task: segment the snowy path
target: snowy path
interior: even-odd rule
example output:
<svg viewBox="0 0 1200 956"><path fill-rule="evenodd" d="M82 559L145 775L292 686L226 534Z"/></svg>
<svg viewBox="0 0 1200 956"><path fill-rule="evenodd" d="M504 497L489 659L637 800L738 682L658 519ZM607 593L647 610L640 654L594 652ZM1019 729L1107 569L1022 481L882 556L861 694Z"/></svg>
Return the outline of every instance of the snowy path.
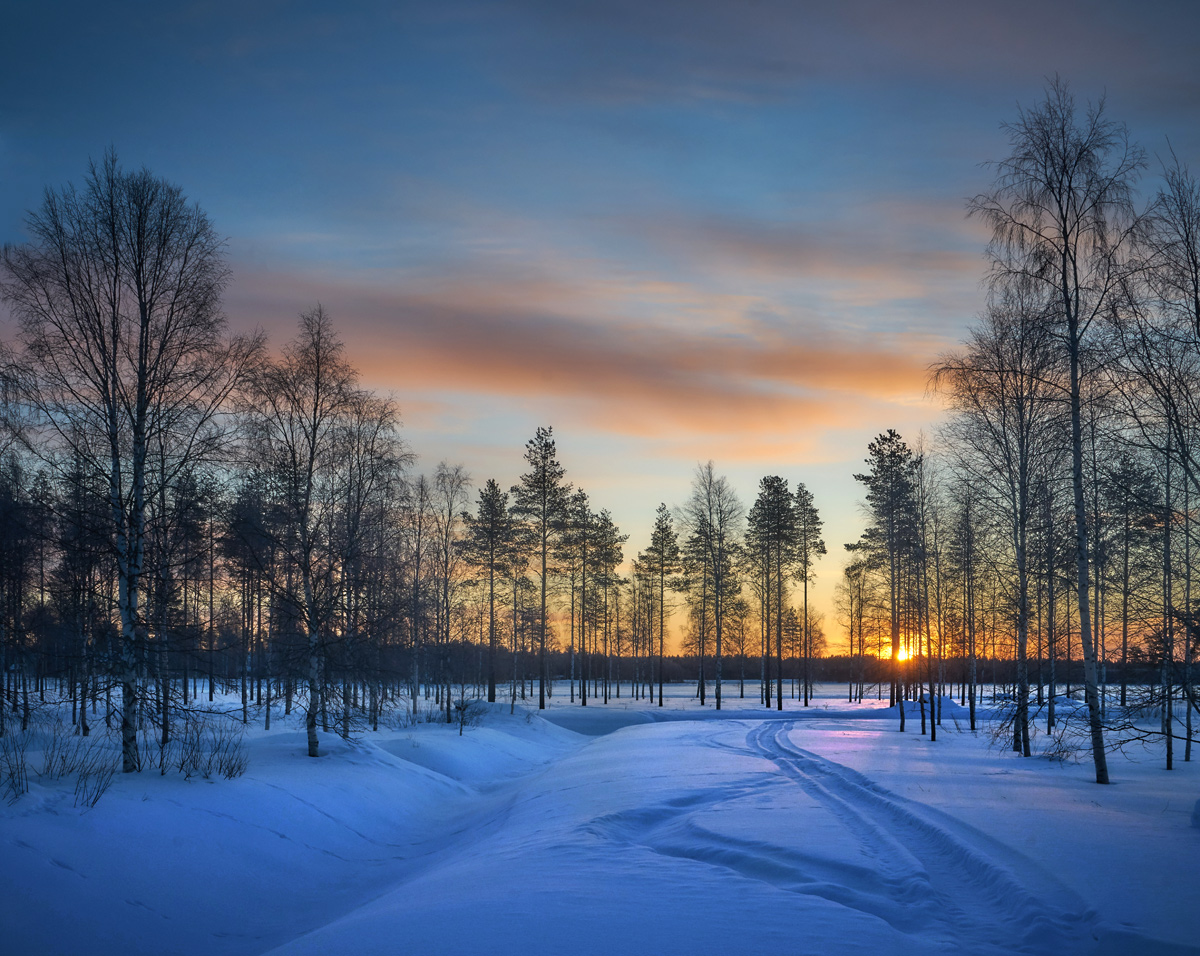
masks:
<svg viewBox="0 0 1200 956"><path fill-rule="evenodd" d="M875 862L871 869L835 873L836 882L812 888L799 879L796 890L826 896L843 905L875 915L902 932L926 934L940 942L958 944L975 953L998 952L1060 953L1100 935L1096 916L1072 891L1053 880L1031 861L945 813L894 794L851 769L796 746L791 739L792 723L762 725L748 735L747 742L841 821L862 850Z"/></svg>

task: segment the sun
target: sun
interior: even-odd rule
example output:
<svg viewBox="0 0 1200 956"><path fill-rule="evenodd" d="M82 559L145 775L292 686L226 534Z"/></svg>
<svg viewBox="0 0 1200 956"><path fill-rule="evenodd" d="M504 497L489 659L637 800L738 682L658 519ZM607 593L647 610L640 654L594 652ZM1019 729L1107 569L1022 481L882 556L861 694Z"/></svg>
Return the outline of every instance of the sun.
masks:
<svg viewBox="0 0 1200 956"><path fill-rule="evenodd" d="M903 647L899 647L895 654L895 659L899 661L905 661L910 658L910 654L908 650Z"/></svg>

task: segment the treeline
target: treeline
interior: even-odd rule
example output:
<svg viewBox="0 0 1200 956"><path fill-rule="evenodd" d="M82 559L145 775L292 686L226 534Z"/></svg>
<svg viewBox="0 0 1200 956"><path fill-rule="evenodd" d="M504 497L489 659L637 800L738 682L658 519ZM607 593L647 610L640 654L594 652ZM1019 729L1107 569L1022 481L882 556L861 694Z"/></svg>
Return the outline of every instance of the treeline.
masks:
<svg viewBox="0 0 1200 956"><path fill-rule="evenodd" d="M1173 153L1147 206L1137 206L1135 188L1147 164L1143 150L1097 104L1078 111L1066 85L1055 80L1042 103L1006 126L1013 152L994 165L995 183L968 207L991 228L987 305L962 347L938 360L931 381L951 409L935 455L889 431L871 443L864 483L871 523L839 585L840 608L853 648L883 646L894 660L892 700L901 700L943 681L945 656L965 661L973 727L977 656L1008 657L1016 664L1007 723L1013 750L1030 755L1031 704L1043 708L1047 731L1055 731L1065 666L1080 665L1087 736L1099 782L1107 782L1106 749L1135 738L1160 740L1170 769L1177 738L1190 760L1197 703L1193 681L1197 605L1193 590L1200 370L1200 183ZM1146 717L1160 720L1158 731L1147 730Z"/></svg>
<svg viewBox="0 0 1200 956"><path fill-rule="evenodd" d="M111 154L90 167L82 189L48 190L42 206L26 218L30 242L3 249L0 291L18 324L18 339L4 351L0 469L0 672L3 676L0 734L15 720L25 727L41 702L69 703L72 726L85 737L97 720L120 734L124 771L139 769L138 732L153 726L164 748L197 707L231 691L241 695L241 715L303 712L311 755L318 753L318 728L348 735L399 708L416 715L423 701L450 721L476 695L513 701L535 693L542 708L562 677L570 700L609 699L626 679L632 694L650 697L679 671L666 657L668 620L678 609L702 704L713 686L718 709L729 658L743 695L748 664L761 701L782 707L785 681L798 676L806 704L824 633L806 605L813 558L823 552L819 517L806 488L766 477L750 515L710 463L697 469L690 498L674 511L660 505L650 542L623 574L627 536L565 476L550 428L539 428L524 450L527 470L509 490L492 478L475 495L465 467L444 463L418 474L392 402L362 387L327 312L319 306L301 315L296 336L274 353L261 335L230 335L219 302L228 277L221 244L206 215L172 185L143 170L127 172Z"/></svg>

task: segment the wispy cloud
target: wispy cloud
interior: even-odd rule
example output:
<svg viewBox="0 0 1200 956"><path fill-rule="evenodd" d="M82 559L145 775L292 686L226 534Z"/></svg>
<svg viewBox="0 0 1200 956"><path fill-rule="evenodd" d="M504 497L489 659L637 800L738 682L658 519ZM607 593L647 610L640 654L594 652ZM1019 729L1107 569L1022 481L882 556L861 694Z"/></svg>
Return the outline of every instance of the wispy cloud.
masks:
<svg viewBox="0 0 1200 956"><path fill-rule="evenodd" d="M865 308L920 299L937 308L957 312L959 318L975 310L984 234L978 223L968 222L961 205L948 212L943 204L915 205L883 202L859 202L840 220L795 219L766 222L745 217L679 214L641 222L639 231L664 251L688 262L693 272L742 279L754 284L771 283L773 288L790 287L792 297L807 297L817 315L821 301Z"/></svg>
<svg viewBox="0 0 1200 956"><path fill-rule="evenodd" d="M937 349L929 341L906 336L840 334L802 324L763 323L744 313L738 325L699 322L691 327L670 315L643 318L629 314L656 306L666 312L692 297L676 286L646 288L636 283L621 291L612 281L576 286L563 282L480 280L430 289L401 289L342 278L259 273L239 276L230 305L241 317L270 326L276 336L289 333L291 314L319 300L338 318L352 357L368 381L412 395L468 394L516 399L548 396L572 403L595 427L647 437L677 429L755 434L775 430L782 419L825 429L855 421L863 403L905 403L924 393L927 362Z"/></svg>

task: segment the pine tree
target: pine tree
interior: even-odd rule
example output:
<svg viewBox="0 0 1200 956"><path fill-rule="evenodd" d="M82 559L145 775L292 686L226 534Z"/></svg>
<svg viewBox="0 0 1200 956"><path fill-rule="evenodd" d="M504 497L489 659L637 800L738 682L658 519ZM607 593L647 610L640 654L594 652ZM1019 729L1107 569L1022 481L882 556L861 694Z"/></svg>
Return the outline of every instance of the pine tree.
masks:
<svg viewBox="0 0 1200 956"><path fill-rule="evenodd" d="M571 487L564 480L565 470L556 459L556 448L551 429L538 426L535 437L526 442L525 459L530 469L511 490L514 497L514 513L529 523L535 540L536 553L540 556L540 615L538 621L538 649L539 709L546 709L548 576L552 570L549 561L554 544L561 533Z"/></svg>
<svg viewBox="0 0 1200 956"><path fill-rule="evenodd" d="M808 596L808 587L814 577L813 566L817 557L826 554L826 546L821 536L823 522L815 505L813 496L803 483L797 482L794 494L795 533L794 544L796 575L803 585L803 619L804 625L803 646L804 668L804 689L803 698L804 706L808 706L812 687L811 670L812 644Z"/></svg>
<svg viewBox="0 0 1200 956"><path fill-rule="evenodd" d="M784 596L784 583L790 572L794 558L794 539L796 528L795 502L790 493L785 479L777 476L767 476L760 479L759 494L748 516L747 552L760 585L760 612L765 640L763 654L764 703L770 707L770 656L772 629L775 637L776 683L776 703L778 711L783 709L783 684L782 667Z"/></svg>
<svg viewBox="0 0 1200 956"><path fill-rule="evenodd" d="M658 644L659 706L663 706L663 664L665 637L666 595L669 580L679 569L681 553L671 514L664 503L660 503L657 510L649 548L637 558L652 585L657 604ZM651 642L650 651L653 655L653 622L651 622Z"/></svg>
<svg viewBox="0 0 1200 956"><path fill-rule="evenodd" d="M914 485L913 481L914 455L899 434L890 428L870 443L866 463L871 467L867 473L853 475L867 487L866 503L872 524L865 531L859 548L875 554L886 571L889 591L892 674L890 705L899 706L901 732L905 729L905 721L900 652L901 588L902 562L914 543Z"/></svg>
<svg viewBox="0 0 1200 956"><path fill-rule="evenodd" d="M488 701L494 703L496 699L496 667L497 645L496 614L496 575L503 561L504 552L512 533L508 507L508 496L493 478L488 480L479 492L476 515L467 517L467 539L468 557L472 564L483 569L487 575L488 611L488 639L487 664Z"/></svg>

